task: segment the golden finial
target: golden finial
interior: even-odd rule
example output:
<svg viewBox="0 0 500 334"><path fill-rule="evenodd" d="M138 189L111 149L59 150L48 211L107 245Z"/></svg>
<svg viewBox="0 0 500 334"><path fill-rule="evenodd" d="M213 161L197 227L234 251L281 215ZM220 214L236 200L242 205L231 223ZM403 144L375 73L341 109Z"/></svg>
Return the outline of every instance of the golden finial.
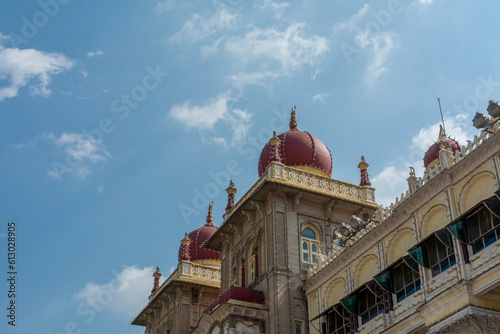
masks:
<svg viewBox="0 0 500 334"><path fill-rule="evenodd" d="M358 165L358 168L362 170L365 169L367 169L369 166L369 164L367 164L363 155L362 154L361 161Z"/></svg>
<svg viewBox="0 0 500 334"><path fill-rule="evenodd" d="M162 274L160 270L159 266L157 266L156 270L153 274L153 277L155 278L159 278L163 275Z"/></svg>
<svg viewBox="0 0 500 334"><path fill-rule="evenodd" d="M280 143L281 142L279 138L277 137L276 132L277 131L273 131L273 137L269 140L269 144L272 146L278 146Z"/></svg>
<svg viewBox="0 0 500 334"><path fill-rule="evenodd" d="M205 225L213 226L213 216L212 218L213 205L211 202L209 205L208 215L207 216L207 220L206 218L207 224Z"/></svg>
<svg viewBox="0 0 500 334"><path fill-rule="evenodd" d="M230 184L229 186L226 190L227 193L230 194L235 194L237 191L234 184L232 180L230 180Z"/></svg>
<svg viewBox="0 0 500 334"><path fill-rule="evenodd" d="M296 113L296 108L295 106L292 108L290 122L289 127L290 125L290 130L297 130Z"/></svg>
<svg viewBox="0 0 500 334"><path fill-rule="evenodd" d="M189 245L191 241L189 238L188 233L186 232L184 237L181 241L181 244L184 245Z"/></svg>
<svg viewBox="0 0 500 334"><path fill-rule="evenodd" d="M446 134L444 128L440 125L439 139L446 139Z"/></svg>
<svg viewBox="0 0 500 334"><path fill-rule="evenodd" d="M413 167L409 167L410 171L410 177L415 177L415 169Z"/></svg>

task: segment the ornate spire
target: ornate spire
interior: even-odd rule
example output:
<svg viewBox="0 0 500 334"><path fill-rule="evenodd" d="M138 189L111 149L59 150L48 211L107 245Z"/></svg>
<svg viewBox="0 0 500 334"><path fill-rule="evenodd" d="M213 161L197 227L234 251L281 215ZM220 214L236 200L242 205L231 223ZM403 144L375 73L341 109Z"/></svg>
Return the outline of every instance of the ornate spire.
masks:
<svg viewBox="0 0 500 334"><path fill-rule="evenodd" d="M226 207L226 211L227 211L231 210L234 206L235 194L237 191L232 180L231 179L229 187L226 190L226 191L228 195L228 203Z"/></svg>
<svg viewBox="0 0 500 334"><path fill-rule="evenodd" d="M358 169L359 168L361 173L361 177L360 186L367 186L371 187L371 185L368 174L367 169L369 166L370 165L366 163L364 156L361 157L361 161L358 165Z"/></svg>
<svg viewBox="0 0 500 334"><path fill-rule="evenodd" d="M273 136L269 141L270 146L271 144L271 152L270 161L274 161L280 163L282 162L281 159L278 146L279 146L281 142L279 138L277 137L276 132L276 131L273 132Z"/></svg>
<svg viewBox="0 0 500 334"><path fill-rule="evenodd" d="M181 241L181 245L179 255L179 261L191 261L189 249L191 241L189 238L187 233L185 233L185 235L183 239Z"/></svg>
<svg viewBox="0 0 500 334"><path fill-rule="evenodd" d="M446 135L444 128L440 125L439 139L442 140L447 138Z"/></svg>
<svg viewBox="0 0 500 334"><path fill-rule="evenodd" d="M290 125L289 123L290 129L290 130L294 131L297 130L296 113L296 108L294 105L294 108L292 108L290 120Z"/></svg>
<svg viewBox="0 0 500 334"><path fill-rule="evenodd" d="M155 293L159 288L159 279L161 278L162 274L159 267L157 266L156 270L153 274L154 280L154 285L152 290L151 293Z"/></svg>
<svg viewBox="0 0 500 334"><path fill-rule="evenodd" d="M212 226L213 226L213 216L212 218L213 205L211 202L209 205L208 215L207 216L207 220L206 218L207 224L205 225Z"/></svg>

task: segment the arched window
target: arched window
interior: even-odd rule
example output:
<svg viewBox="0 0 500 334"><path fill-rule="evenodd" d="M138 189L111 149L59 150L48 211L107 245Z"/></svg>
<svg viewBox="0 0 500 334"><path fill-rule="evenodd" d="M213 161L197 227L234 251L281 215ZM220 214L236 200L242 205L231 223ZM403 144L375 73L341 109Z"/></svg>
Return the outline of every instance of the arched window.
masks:
<svg viewBox="0 0 500 334"><path fill-rule="evenodd" d="M247 251L248 265L248 285L249 285L255 282L256 266L255 255L254 248L254 244L252 241L249 246Z"/></svg>
<svg viewBox="0 0 500 334"><path fill-rule="evenodd" d="M319 249L319 243L318 239L317 234L311 227L306 227L302 229L301 240L302 262L309 263L316 263L316 257L318 253Z"/></svg>

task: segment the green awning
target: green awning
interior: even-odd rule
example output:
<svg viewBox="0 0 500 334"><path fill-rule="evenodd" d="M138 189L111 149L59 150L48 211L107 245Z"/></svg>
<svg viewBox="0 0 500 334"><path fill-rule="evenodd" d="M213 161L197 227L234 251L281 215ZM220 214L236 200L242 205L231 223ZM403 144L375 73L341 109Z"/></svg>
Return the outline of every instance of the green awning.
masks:
<svg viewBox="0 0 500 334"><path fill-rule="evenodd" d="M469 244L467 234L465 222L466 221L462 219L454 223L449 226L448 227L449 232L456 238L463 243L468 244Z"/></svg>
<svg viewBox="0 0 500 334"><path fill-rule="evenodd" d="M451 234L446 227L442 229L435 232L436 237L446 246L449 248L454 249Z"/></svg>
<svg viewBox="0 0 500 334"><path fill-rule="evenodd" d="M419 273L419 269L418 264L410 255L407 255L402 258L403 260L410 268L411 269L416 272Z"/></svg>
<svg viewBox="0 0 500 334"><path fill-rule="evenodd" d="M427 248L427 244L425 243L421 243L421 244L410 250L409 251L411 258L419 264L427 268L430 268L428 261Z"/></svg>
<svg viewBox="0 0 500 334"><path fill-rule="evenodd" d="M357 293L353 293L353 294L345 298L340 301L345 308L351 313L355 315L359 315L358 306L358 302Z"/></svg>
<svg viewBox="0 0 500 334"><path fill-rule="evenodd" d="M374 277L375 282L383 289L388 292L390 293L394 293L393 285L392 270L388 270Z"/></svg>

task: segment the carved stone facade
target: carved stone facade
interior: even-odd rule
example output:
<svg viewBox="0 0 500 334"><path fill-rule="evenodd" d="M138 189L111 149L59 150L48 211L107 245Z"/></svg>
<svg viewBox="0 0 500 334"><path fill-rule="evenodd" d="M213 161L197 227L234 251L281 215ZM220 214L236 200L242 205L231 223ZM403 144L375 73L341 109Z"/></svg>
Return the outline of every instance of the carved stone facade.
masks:
<svg viewBox="0 0 500 334"><path fill-rule="evenodd" d="M408 180L409 190L387 208L379 207L374 215L374 220L342 246L336 246L309 269L304 287L309 303L310 333L337 333L335 325L330 325L337 314L348 307L350 316L347 326L354 333L500 333L500 238L496 232L497 226L500 222L500 127L497 123L488 130L484 131L465 147L452 153L449 148L442 145L437 158L429 163L427 170L422 178L417 178L411 169ZM365 313L362 303L352 298L362 296L367 287L371 287L375 302L381 307L373 309L372 315ZM467 223L482 210L488 215L474 223ZM403 279L397 270L405 266L409 267ZM396 276L406 288L397 291ZM435 256L438 264L430 263ZM436 251L429 250L440 244ZM457 225L461 232L457 233Z"/></svg>
<svg viewBox="0 0 500 334"><path fill-rule="evenodd" d="M500 232L493 214L491 230L483 231L478 240L464 240L464 222L481 210L495 211L487 206L497 203L500 211L500 167L500 124L494 124L464 147L450 146L443 129L440 134L438 150L429 154L425 174L419 178L411 168L408 180L408 191L387 208L376 204L374 191L368 178L367 165L363 157L360 164L361 182L357 185L333 179L328 161L315 161L317 152L322 160L331 156L327 148L312 135L299 131L293 110L290 130L279 136L275 134L264 150L259 163L260 179L234 204L235 187L232 182L228 189L228 202L221 226L216 231L209 218L205 227L213 230L201 240L196 240L199 253L219 252L221 259L192 259L188 252L191 237L183 240L177 269L150 297L150 303L132 323L146 327L146 333L241 334L273 333L293 334L336 333L498 333L500 326ZM302 154L294 153L293 145L301 146ZM367 301L366 311L360 303L364 297Z"/></svg>

